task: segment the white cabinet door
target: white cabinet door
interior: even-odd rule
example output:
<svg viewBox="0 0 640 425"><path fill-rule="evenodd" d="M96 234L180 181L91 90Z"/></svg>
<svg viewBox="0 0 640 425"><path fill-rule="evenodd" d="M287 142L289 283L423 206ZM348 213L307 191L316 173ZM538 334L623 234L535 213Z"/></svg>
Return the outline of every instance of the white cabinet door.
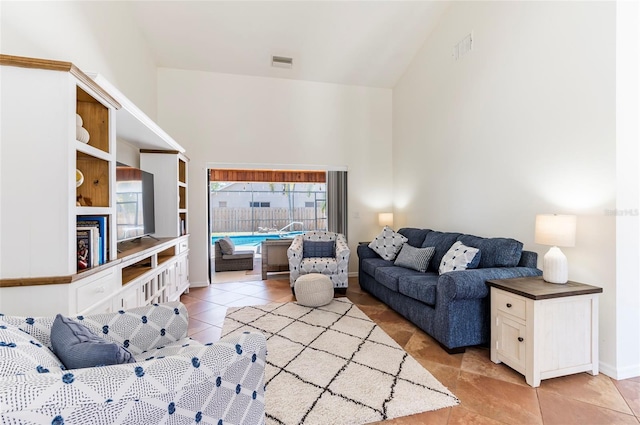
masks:
<svg viewBox="0 0 640 425"><path fill-rule="evenodd" d="M137 307L143 305L140 294L140 285L134 285L120 293L114 300L114 309L119 310L125 310Z"/></svg>
<svg viewBox="0 0 640 425"><path fill-rule="evenodd" d="M502 314L498 314L496 324L498 336L497 350L500 360L504 361L516 370L524 374L526 363L526 326L513 318Z"/></svg>

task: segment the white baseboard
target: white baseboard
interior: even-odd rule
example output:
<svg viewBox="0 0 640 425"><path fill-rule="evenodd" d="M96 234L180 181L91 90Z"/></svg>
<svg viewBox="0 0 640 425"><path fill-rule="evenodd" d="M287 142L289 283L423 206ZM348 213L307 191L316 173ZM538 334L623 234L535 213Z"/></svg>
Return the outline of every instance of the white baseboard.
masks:
<svg viewBox="0 0 640 425"><path fill-rule="evenodd" d="M621 380L640 376L640 364L638 364L622 368L616 368L609 364L603 362L599 362L599 368L600 372L616 380Z"/></svg>
<svg viewBox="0 0 640 425"><path fill-rule="evenodd" d="M348 273L348 277L358 277L358 273L357 271L355 272L350 272Z"/></svg>
<svg viewBox="0 0 640 425"><path fill-rule="evenodd" d="M210 282L209 281L199 282L192 282L194 281L190 282L190 288L208 287L210 284Z"/></svg>

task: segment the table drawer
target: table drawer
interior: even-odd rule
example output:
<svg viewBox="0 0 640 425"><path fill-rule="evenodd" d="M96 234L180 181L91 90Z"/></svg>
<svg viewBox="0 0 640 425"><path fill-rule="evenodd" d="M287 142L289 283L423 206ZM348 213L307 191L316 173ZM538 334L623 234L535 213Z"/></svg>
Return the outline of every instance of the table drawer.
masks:
<svg viewBox="0 0 640 425"><path fill-rule="evenodd" d="M497 309L502 312L524 320L526 319L526 303L524 299L520 297L501 291L497 291L495 299L497 303Z"/></svg>

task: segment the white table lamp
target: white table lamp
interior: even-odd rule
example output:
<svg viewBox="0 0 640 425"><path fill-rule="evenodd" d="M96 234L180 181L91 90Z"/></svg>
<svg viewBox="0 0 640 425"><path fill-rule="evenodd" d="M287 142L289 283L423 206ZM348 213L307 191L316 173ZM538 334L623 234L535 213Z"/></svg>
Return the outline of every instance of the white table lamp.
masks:
<svg viewBox="0 0 640 425"><path fill-rule="evenodd" d="M558 247L571 247L575 246L576 225L576 215L541 214L536 216L535 229L535 242L539 244L552 246L545 255L543 261L543 279L549 283L564 284L568 282L568 271L567 258Z"/></svg>
<svg viewBox="0 0 640 425"><path fill-rule="evenodd" d="M378 216L378 222L381 227L387 226L392 227L393 225L393 213L379 213Z"/></svg>

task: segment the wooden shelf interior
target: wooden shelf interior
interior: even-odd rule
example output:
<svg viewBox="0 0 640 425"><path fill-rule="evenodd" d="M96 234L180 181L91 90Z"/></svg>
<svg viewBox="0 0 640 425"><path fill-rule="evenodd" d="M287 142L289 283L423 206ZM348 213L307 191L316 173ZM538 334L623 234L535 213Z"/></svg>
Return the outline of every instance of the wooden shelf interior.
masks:
<svg viewBox="0 0 640 425"><path fill-rule="evenodd" d="M76 152L76 168L81 171L84 176L84 181L82 185L76 188L76 199L78 199L81 195L85 203L81 206L106 207L110 207L109 162L80 152Z"/></svg>
<svg viewBox="0 0 640 425"><path fill-rule="evenodd" d="M178 159L178 178L180 183L186 184L186 162L179 158Z"/></svg>
<svg viewBox="0 0 640 425"><path fill-rule="evenodd" d="M172 246L158 253L158 264L164 263L177 255L176 248L175 246Z"/></svg>
<svg viewBox="0 0 640 425"><path fill-rule="evenodd" d="M77 87L76 104L76 113L80 115L83 121L83 126L88 132L90 137L88 144L105 152L110 153L109 135L109 109L103 105L94 98L79 87Z"/></svg>
<svg viewBox="0 0 640 425"><path fill-rule="evenodd" d="M180 236L186 235L188 233L187 224L187 214L183 212L179 214L179 222L180 230L179 232Z"/></svg>
<svg viewBox="0 0 640 425"><path fill-rule="evenodd" d="M126 267L122 268L122 286L128 283L152 269L152 257L150 256L142 259L137 262L130 265Z"/></svg>
<svg viewBox="0 0 640 425"><path fill-rule="evenodd" d="M181 209L186 209L186 187L183 186L179 186L179 204L178 208Z"/></svg>

